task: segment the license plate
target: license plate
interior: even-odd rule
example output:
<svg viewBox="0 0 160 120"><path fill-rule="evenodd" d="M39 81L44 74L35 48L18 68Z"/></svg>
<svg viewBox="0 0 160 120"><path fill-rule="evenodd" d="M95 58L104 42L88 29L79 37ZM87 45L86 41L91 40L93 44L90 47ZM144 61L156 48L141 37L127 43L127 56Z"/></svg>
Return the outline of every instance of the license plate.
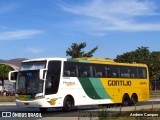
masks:
<svg viewBox="0 0 160 120"><path fill-rule="evenodd" d="M29 105L29 103L24 103L25 105Z"/></svg>

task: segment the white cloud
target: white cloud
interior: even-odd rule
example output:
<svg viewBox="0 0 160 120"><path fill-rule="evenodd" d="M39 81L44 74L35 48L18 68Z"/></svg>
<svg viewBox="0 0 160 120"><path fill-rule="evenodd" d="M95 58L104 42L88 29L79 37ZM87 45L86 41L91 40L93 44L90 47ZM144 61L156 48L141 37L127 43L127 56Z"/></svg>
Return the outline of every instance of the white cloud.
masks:
<svg viewBox="0 0 160 120"><path fill-rule="evenodd" d="M155 9L155 7L154 3L148 2L141 2L137 0L131 0L133 1L125 0L92 0L92 2L89 2L84 5L76 6L67 6L61 5L62 9L66 11L66 12L70 12L75 14L79 14L99 18L107 19L111 17L116 16L120 14L121 16L122 14L124 15L120 17L128 16L141 15L155 14L153 9Z"/></svg>
<svg viewBox="0 0 160 120"><path fill-rule="evenodd" d="M12 31L0 32L0 40L16 40L29 38L43 33L43 31L39 30L14 30L16 31Z"/></svg>
<svg viewBox="0 0 160 120"><path fill-rule="evenodd" d="M26 50L32 53L36 53L34 54L40 53L44 51L45 51L45 49L32 47L27 47Z"/></svg>
<svg viewBox="0 0 160 120"><path fill-rule="evenodd" d="M79 22L81 26L85 26L88 30L90 27L90 31L98 31L98 32L102 31L102 33L110 31L160 31L160 23L151 23L153 22L144 23L146 22L140 18L145 17L149 19L147 20L153 19L150 17L159 17L160 14L156 12L157 8L156 4L152 1L147 1L149 0L144 1L140 0L91 0L91 1L84 3L85 4L71 6L64 4L66 5L60 5L61 9L69 13L70 13L82 16L86 16L86 18L83 17L83 21L81 18L81 21L76 22L76 24Z"/></svg>

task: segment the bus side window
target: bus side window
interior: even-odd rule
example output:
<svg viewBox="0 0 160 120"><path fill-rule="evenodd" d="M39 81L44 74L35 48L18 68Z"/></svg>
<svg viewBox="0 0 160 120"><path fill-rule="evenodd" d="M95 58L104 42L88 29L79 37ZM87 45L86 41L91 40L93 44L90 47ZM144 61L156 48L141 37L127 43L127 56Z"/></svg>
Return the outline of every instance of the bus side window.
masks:
<svg viewBox="0 0 160 120"><path fill-rule="evenodd" d="M129 67L125 67L121 66L120 68L120 72L121 78L130 78L130 76Z"/></svg>
<svg viewBox="0 0 160 120"><path fill-rule="evenodd" d="M87 77L88 76L88 72L86 71L82 71L84 72L80 75L83 77Z"/></svg>
<svg viewBox="0 0 160 120"><path fill-rule="evenodd" d="M79 63L78 66L79 76L82 77L93 77L93 66L91 64L85 63Z"/></svg>
<svg viewBox="0 0 160 120"><path fill-rule="evenodd" d="M110 65L108 66L107 67L107 77L112 78L118 78L119 76L119 70L118 66Z"/></svg>
<svg viewBox="0 0 160 120"><path fill-rule="evenodd" d="M146 69L144 68L140 68L139 66L138 70L139 78L147 78L147 76Z"/></svg>
<svg viewBox="0 0 160 120"><path fill-rule="evenodd" d="M70 75L70 71L69 70L65 70L64 73L64 77L69 77Z"/></svg>
<svg viewBox="0 0 160 120"><path fill-rule="evenodd" d="M94 65L95 77L101 77L99 78L103 77L107 77L105 75L105 66L103 65L96 64Z"/></svg>
<svg viewBox="0 0 160 120"><path fill-rule="evenodd" d="M138 78L138 74L137 67L131 67L129 68L130 70L130 77L133 78Z"/></svg>
<svg viewBox="0 0 160 120"><path fill-rule="evenodd" d="M66 62L68 61L64 62L64 66L63 75L65 77L74 77L78 76L77 73L77 66L75 62Z"/></svg>

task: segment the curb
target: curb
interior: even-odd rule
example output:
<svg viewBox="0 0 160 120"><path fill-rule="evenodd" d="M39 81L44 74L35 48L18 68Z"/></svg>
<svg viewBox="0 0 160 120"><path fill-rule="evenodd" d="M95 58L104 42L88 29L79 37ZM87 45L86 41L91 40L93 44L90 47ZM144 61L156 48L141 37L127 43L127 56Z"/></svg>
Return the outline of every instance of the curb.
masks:
<svg viewBox="0 0 160 120"><path fill-rule="evenodd" d="M14 102L0 102L0 106L16 106L16 103Z"/></svg>
<svg viewBox="0 0 160 120"><path fill-rule="evenodd" d="M155 99L151 98L153 99L149 99L148 101L160 101L160 98Z"/></svg>

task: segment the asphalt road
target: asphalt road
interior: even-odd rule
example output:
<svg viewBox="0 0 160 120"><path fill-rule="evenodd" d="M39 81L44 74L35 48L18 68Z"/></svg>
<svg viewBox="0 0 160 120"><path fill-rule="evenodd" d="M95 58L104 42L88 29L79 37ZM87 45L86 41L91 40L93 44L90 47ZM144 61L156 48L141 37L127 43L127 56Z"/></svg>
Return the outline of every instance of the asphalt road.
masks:
<svg viewBox="0 0 160 120"><path fill-rule="evenodd" d="M90 106L80 107L77 109L73 111L69 112L62 112L62 110L61 109L49 108L47 112L43 113L40 112L38 108L18 108L14 105L8 104L2 106L1 104L0 107L0 120L15 120L19 119L24 120L59 120L57 119L61 120L64 119L64 120L68 119L79 120L90 120L92 117L92 120L97 119L98 119L97 114L99 111L103 111L103 110L115 112L115 111L119 113L126 111L136 111L144 109L160 109L160 101L158 100L150 100L150 101L139 103L135 106L122 107L118 105L109 105L101 107L102 106ZM160 116L160 111L158 114L159 118Z"/></svg>

